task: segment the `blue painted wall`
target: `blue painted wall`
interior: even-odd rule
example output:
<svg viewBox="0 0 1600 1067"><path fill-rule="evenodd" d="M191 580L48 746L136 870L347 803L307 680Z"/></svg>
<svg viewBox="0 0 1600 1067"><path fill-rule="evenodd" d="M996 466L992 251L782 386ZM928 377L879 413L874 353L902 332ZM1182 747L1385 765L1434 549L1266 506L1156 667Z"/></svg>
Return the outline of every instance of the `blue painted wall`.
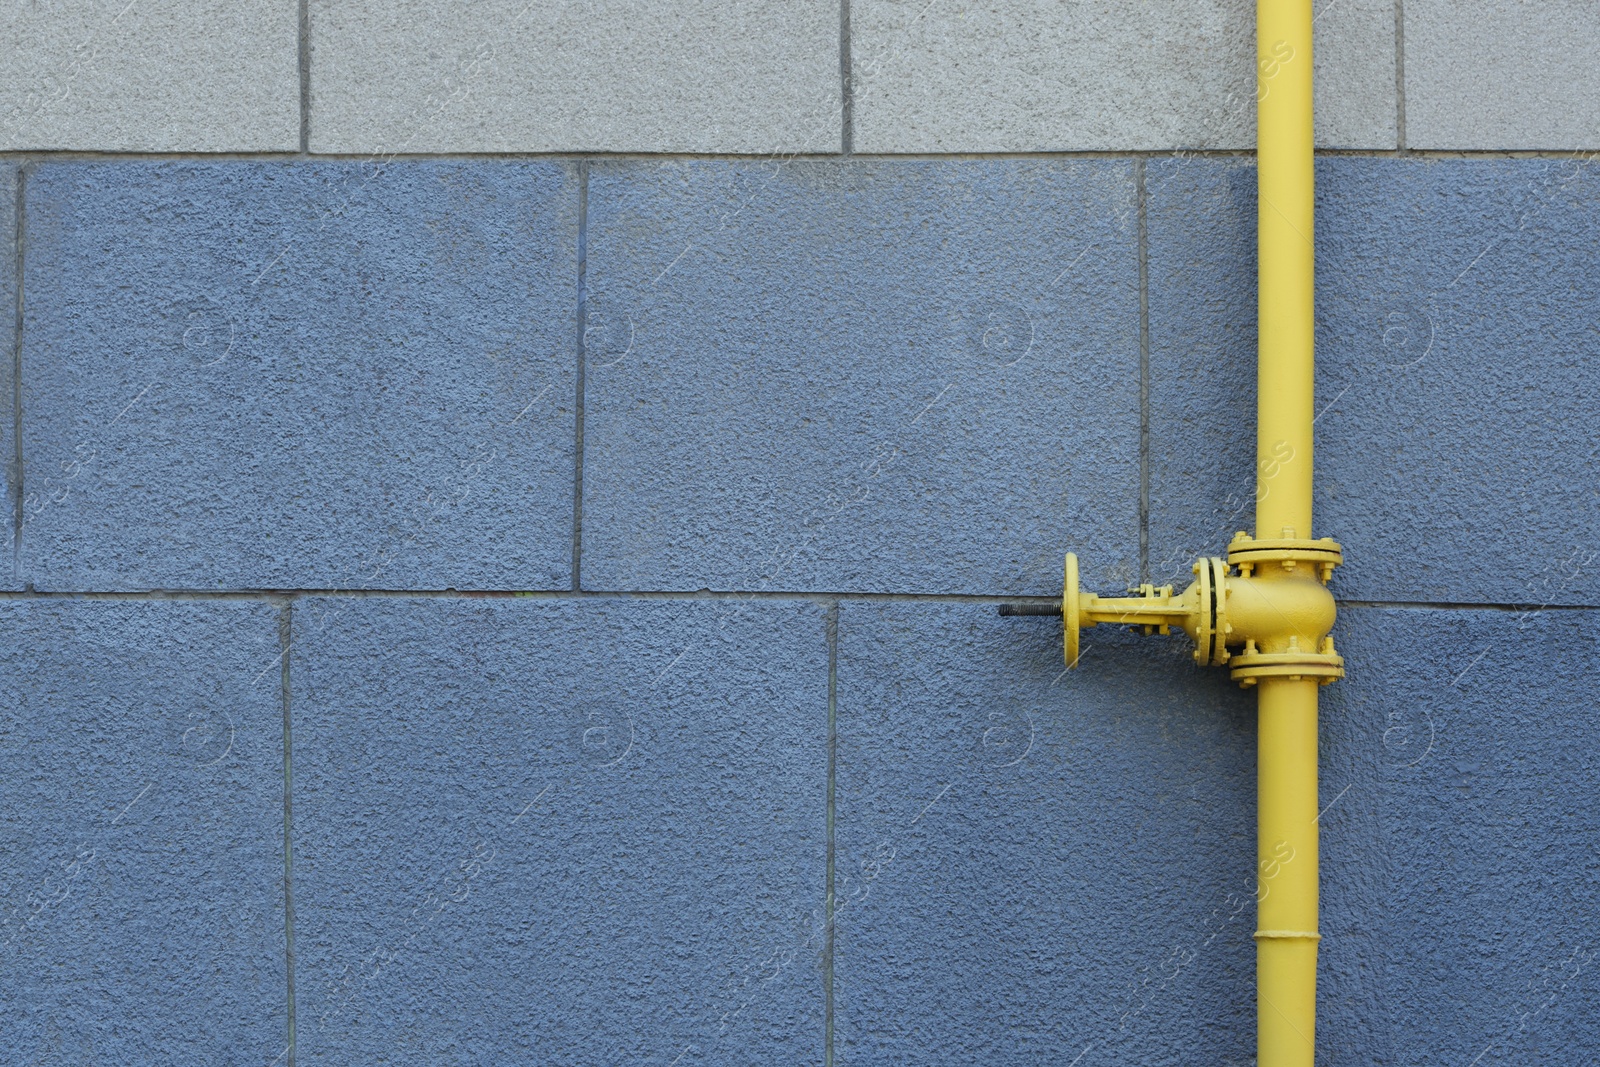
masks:
<svg viewBox="0 0 1600 1067"><path fill-rule="evenodd" d="M0 174L0 302L21 308L16 361L0 361L0 441L12 503L0 595L0 996L18 1063L286 1063L309 1063L790 1064L912 1064L1248 1064L1253 1056L1254 701L1170 642L1093 630L1082 671L1062 673L1058 626L994 614L1006 595L1059 595L1061 552L1076 548L1095 587L1177 578L1251 520L1255 174L1247 158L850 161L47 161ZM1324 691L1321 1063L1580 1064L1600 1046L1596 741L1600 362L1600 182L1579 161L1325 157L1319 160L1318 530L1347 546L1335 583L1349 678Z"/></svg>

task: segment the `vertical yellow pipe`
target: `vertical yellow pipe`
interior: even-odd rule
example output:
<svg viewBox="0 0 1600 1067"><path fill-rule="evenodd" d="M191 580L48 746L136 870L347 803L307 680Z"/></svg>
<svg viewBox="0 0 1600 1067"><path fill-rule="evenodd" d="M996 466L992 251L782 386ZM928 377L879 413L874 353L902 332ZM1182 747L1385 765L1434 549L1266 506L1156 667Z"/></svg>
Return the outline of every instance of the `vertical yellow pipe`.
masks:
<svg viewBox="0 0 1600 1067"><path fill-rule="evenodd" d="M1311 0L1257 0L1258 185L1258 442L1256 538L1311 538L1312 487L1314 218ZM1312 1067L1314 1060L1318 899L1317 682L1312 679L1264 678L1259 680L1257 957L1258 999L1258 1067ZM1307 577L1269 564L1259 577L1293 581ZM1284 652L1284 647L1263 647L1262 652Z"/></svg>
<svg viewBox="0 0 1600 1067"><path fill-rule="evenodd" d="M1318 901L1317 767L1317 680L1262 679L1259 684L1258 795L1258 908L1257 929L1258 1067L1311 1067L1314 1059Z"/></svg>
<svg viewBox="0 0 1600 1067"><path fill-rule="evenodd" d="M1258 181L1258 313L1259 317L1257 538L1311 537L1311 507L1313 384L1313 228L1314 204L1312 107L1311 0L1259 0L1257 9Z"/></svg>

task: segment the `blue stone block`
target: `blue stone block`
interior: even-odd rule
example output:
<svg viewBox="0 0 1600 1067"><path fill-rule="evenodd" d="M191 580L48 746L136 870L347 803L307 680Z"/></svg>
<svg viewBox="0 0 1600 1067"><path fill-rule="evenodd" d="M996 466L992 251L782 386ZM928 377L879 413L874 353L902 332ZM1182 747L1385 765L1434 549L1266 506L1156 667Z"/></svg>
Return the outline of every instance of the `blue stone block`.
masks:
<svg viewBox="0 0 1600 1067"><path fill-rule="evenodd" d="M1147 164L1150 347L1149 562L1151 578L1159 584L1188 585L1192 563L1199 557L1222 555L1234 530L1254 530L1256 383L1256 178L1254 165L1188 158ZM1320 495L1316 515L1319 535L1334 533ZM1324 374L1329 354L1318 350Z"/></svg>
<svg viewBox="0 0 1600 1067"><path fill-rule="evenodd" d="M1318 316L1317 531L1342 541L1349 562L1336 573L1335 589L1348 600L1593 604L1600 591L1600 434L1600 365L1591 358L1600 297L1591 281L1600 268L1600 178L1577 160L1424 160L1327 157L1318 160ZM1232 530L1253 527L1254 391L1254 174L1248 163L1187 159L1149 165L1151 492L1151 563L1156 580L1183 578L1193 555L1217 553Z"/></svg>
<svg viewBox="0 0 1600 1067"><path fill-rule="evenodd" d="M1600 986L1600 951L1591 926L1600 898L1594 858L1594 798L1600 791L1600 732L1585 711L1600 699L1592 666L1600 656L1597 611L1481 611L1363 608L1346 611L1341 634L1350 677L1323 691L1323 900L1320 1047L1338 1064L1451 1062L1487 1065L1585 1062L1600 1045L1600 1017L1591 1009Z"/></svg>
<svg viewBox="0 0 1600 1067"><path fill-rule="evenodd" d="M1104 626L1087 632L1081 669L1062 670L1059 623L995 617L993 605L845 603L841 609L837 680L836 1039L839 1063L1015 1065L1032 1064L1249 1063L1254 1049L1254 701L1218 672L1195 668L1180 640L1143 639Z"/></svg>
<svg viewBox="0 0 1600 1067"><path fill-rule="evenodd" d="M1186 643L1092 629L1080 672L1062 674L1056 627L995 618L985 606L846 603L841 610L837 690L836 1033L840 1062L992 1064L1251 1063L1254 1049L1255 698L1186 661ZM1593 798L1600 789L1596 728L1572 712L1600 699L1591 666L1600 656L1596 612L1352 608L1340 622L1350 677L1322 691L1319 1063L1579 1063L1600 1041L1593 1003L1600 960L1588 923L1600 900L1592 859Z"/></svg>
<svg viewBox="0 0 1600 1067"><path fill-rule="evenodd" d="M800 1064L822 1059L828 687L825 608L816 603L503 598L310 599L294 608L296 995L299 1063Z"/></svg>
<svg viewBox="0 0 1600 1067"><path fill-rule="evenodd" d="M570 583L576 354L578 180L572 164L486 161L396 163L64 163L39 166L29 174L23 386L25 476L31 503L24 513L22 577L41 588L566 588Z"/></svg>
<svg viewBox="0 0 1600 1067"><path fill-rule="evenodd" d="M247 1063L268 1066L286 1049L288 996L283 889L284 767L279 608L260 602L116 602L29 599L0 600L0 629L6 636L0 671L0 998L5 1007L5 1062L21 1064Z"/></svg>
<svg viewBox="0 0 1600 1067"><path fill-rule="evenodd" d="M1085 545L1088 581L1123 583L1137 574L1139 490L1139 327L1137 213L1133 165L1126 161L610 162L592 169L588 215L583 586L594 589L720 589L1060 594L1063 549Z"/></svg>

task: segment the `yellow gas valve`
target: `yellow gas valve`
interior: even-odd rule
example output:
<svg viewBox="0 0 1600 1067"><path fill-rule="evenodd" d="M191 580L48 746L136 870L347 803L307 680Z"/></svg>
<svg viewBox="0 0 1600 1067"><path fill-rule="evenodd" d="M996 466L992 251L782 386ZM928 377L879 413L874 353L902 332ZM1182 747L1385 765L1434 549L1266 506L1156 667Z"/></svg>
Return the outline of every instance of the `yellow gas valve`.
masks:
<svg viewBox="0 0 1600 1067"><path fill-rule="evenodd" d="M1330 635L1336 616L1336 604L1326 585L1334 567L1343 561L1340 546L1329 537L1317 541L1296 539L1292 529L1285 528L1282 538L1258 540L1238 532L1229 546L1227 558L1206 557L1192 565L1195 581L1177 596L1171 586L1142 585L1134 596L1108 597L1080 590L1077 555L1067 553L1062 606L1065 660L1070 668L1079 662L1081 630L1100 624L1137 626L1147 635L1180 629L1195 642L1194 658L1200 665L1231 666L1231 677L1247 688L1263 677L1313 678L1323 685L1344 676L1343 659L1336 652Z"/></svg>

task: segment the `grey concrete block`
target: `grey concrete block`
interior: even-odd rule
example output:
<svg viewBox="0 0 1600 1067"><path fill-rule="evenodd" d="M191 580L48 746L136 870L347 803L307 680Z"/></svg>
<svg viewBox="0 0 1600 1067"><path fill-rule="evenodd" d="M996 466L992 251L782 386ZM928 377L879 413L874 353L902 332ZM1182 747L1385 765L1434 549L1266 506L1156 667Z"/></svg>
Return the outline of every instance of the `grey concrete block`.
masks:
<svg viewBox="0 0 1600 1067"><path fill-rule="evenodd" d="M1113 584L1137 577L1139 473L1137 209L1133 168L1126 160L1014 160L799 162L784 167L721 161L596 165L590 178L582 580L590 590L711 589L1059 594L1064 543L1105 546L1087 565L1090 580Z"/></svg>
<svg viewBox="0 0 1600 1067"><path fill-rule="evenodd" d="M39 166L29 174L23 381L25 498L20 575L41 589L256 588L568 588L571 572L579 191L576 167L562 162L414 161L379 169L354 163L64 163Z"/></svg>
<svg viewBox="0 0 1600 1067"><path fill-rule="evenodd" d="M284 725L279 665L279 607L263 602L93 602L76 599L12 599L0 602L0 783L0 1003L6 1004L6 1063L44 1066L74 1064L272 1063L285 1049L288 1025L284 895Z"/></svg>
<svg viewBox="0 0 1600 1067"><path fill-rule="evenodd" d="M139 152L294 150L300 141L300 83L298 53L298 7L294 0L242 0L221 4L182 0L97 0L87 3L9 3L0 8L0 40L5 41L6 60L0 64L0 149L77 149Z"/></svg>
<svg viewBox="0 0 1600 1067"><path fill-rule="evenodd" d="M295 604L294 693L297 1062L320 1065L363 1063L742 1064L787 1066L820 1061L823 1045L828 751L827 609L809 602L476 599L308 598Z"/></svg>
<svg viewBox="0 0 1600 1067"><path fill-rule="evenodd" d="M1397 91L1394 4L1389 0L1317 0L1314 7L1314 102L1316 143L1323 148L1389 149L1397 146Z"/></svg>
<svg viewBox="0 0 1600 1067"><path fill-rule="evenodd" d="M854 148L864 152L1043 151L1250 147L1254 141L1254 5L1247 0L1188 0L1133 4L1088 0L1035 0L1029 3L928 5L900 0L859 0L852 8ZM1395 144L1394 8L1391 0L1322 0L1315 25L1317 141L1329 147L1393 148Z"/></svg>
<svg viewBox="0 0 1600 1067"><path fill-rule="evenodd" d="M838 0L699 0L670 4L642 4L632 0L586 0L558 5L519 0L443 5L415 0L312 0L312 149L329 152L603 151L767 153L785 151L838 151L841 141Z"/></svg>
<svg viewBox="0 0 1600 1067"><path fill-rule="evenodd" d="M1600 66L1594 59L1600 48L1600 8L1591 0L1407 0L1404 10L1406 138L1409 147L1445 149L1570 149L1600 147Z"/></svg>

